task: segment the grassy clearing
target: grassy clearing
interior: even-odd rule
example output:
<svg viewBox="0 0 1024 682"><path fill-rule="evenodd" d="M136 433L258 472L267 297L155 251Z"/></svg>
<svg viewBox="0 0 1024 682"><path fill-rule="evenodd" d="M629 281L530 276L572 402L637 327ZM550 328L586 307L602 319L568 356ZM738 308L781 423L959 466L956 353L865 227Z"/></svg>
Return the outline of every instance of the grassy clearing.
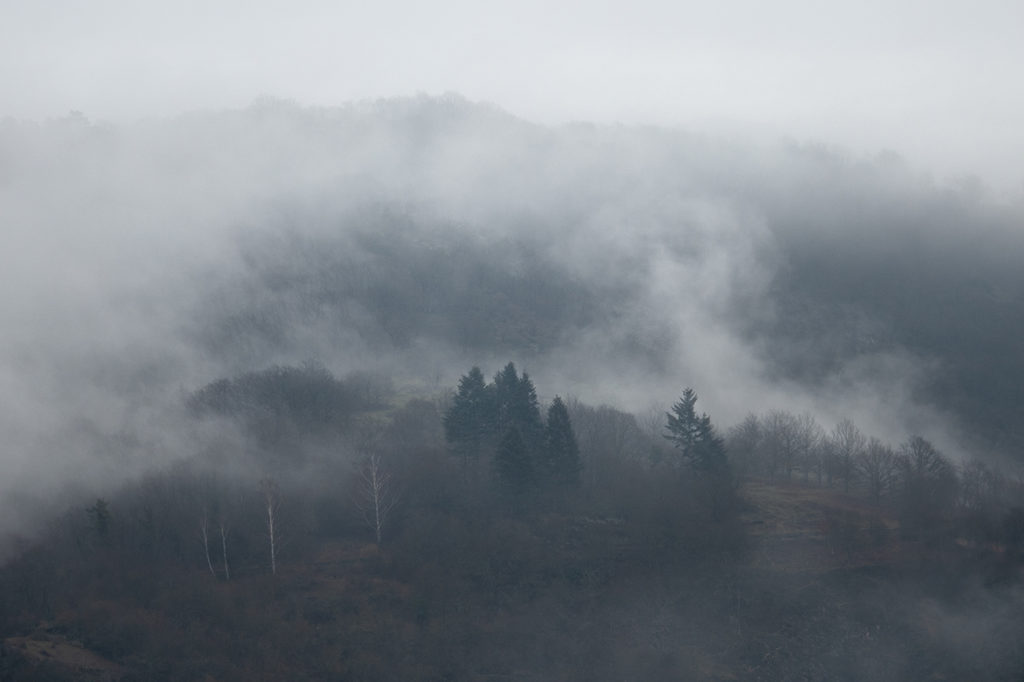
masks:
<svg viewBox="0 0 1024 682"><path fill-rule="evenodd" d="M788 572L819 572L892 563L904 556L908 548L899 538L899 524L890 510L873 506L862 498L825 488L810 487L795 483L770 483L753 480L744 487L743 496L747 503L742 518L754 545L752 560L755 567Z"/></svg>

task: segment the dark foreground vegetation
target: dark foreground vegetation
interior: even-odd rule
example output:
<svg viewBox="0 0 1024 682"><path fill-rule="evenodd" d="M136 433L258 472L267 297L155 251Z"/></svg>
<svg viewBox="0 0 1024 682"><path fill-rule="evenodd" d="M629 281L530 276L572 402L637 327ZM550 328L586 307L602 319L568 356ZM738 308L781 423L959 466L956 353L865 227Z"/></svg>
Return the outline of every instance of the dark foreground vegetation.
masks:
<svg viewBox="0 0 1024 682"><path fill-rule="evenodd" d="M769 410L720 434L688 388L661 422L644 424L627 412L559 397L542 407L531 378L510 363L490 381L475 367L445 396L430 399L398 397L386 382L364 376L338 379L317 364L239 375L196 390L186 400L198 428L215 422L225 436L214 447L97 500L77 501L0 571L0 680L358 680L1019 679L1024 672L1021 575L1024 558L1024 493L1020 483L979 462L954 465L922 437L910 437L898 449L869 438L847 420L827 432L810 417Z"/></svg>

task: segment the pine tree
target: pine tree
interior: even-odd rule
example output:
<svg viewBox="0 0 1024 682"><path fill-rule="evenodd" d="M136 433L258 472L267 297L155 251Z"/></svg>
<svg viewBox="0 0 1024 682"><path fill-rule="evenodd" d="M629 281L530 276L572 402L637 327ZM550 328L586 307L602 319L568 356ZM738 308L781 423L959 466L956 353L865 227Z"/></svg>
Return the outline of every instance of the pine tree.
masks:
<svg viewBox="0 0 1024 682"><path fill-rule="evenodd" d="M519 430L528 450L533 453L537 452L543 444L543 425L539 404L534 385L525 371L520 379L513 362L509 362L494 378L493 386L496 418L495 431L503 435L513 427Z"/></svg>
<svg viewBox="0 0 1024 682"><path fill-rule="evenodd" d="M693 389L687 387L683 392L681 399L672 408L672 412L666 413L667 421L665 438L671 441L679 451L682 461L695 470L704 473L721 473L728 469L723 440L716 433L709 416L705 413L698 417L695 407L698 397Z"/></svg>
<svg viewBox="0 0 1024 682"><path fill-rule="evenodd" d="M534 385L528 374L524 371L518 384L513 411L513 416L516 424L523 434L528 446L535 450L542 449L544 437L544 427L539 402Z"/></svg>
<svg viewBox="0 0 1024 682"><path fill-rule="evenodd" d="M481 451L492 435L495 426L494 403L492 393L487 387L481 370L474 366L468 373L460 379L458 392L454 398L452 405L443 418L443 423L446 439L466 462L478 457Z"/></svg>
<svg viewBox="0 0 1024 682"><path fill-rule="evenodd" d="M695 407L698 395L690 388L685 388L681 398L667 415L668 419L665 438L673 442L680 454L681 462L690 468L698 477L702 484L694 490L714 519L718 520L736 509L734 482L730 465L726 457L724 442L716 433L709 416L705 413L698 416Z"/></svg>
<svg viewBox="0 0 1024 682"><path fill-rule="evenodd" d="M480 368L474 367L460 381L457 393L443 420L446 439L454 451L463 457L467 472L474 472L473 463L481 452L494 452L494 468L499 485L506 493L518 495L536 486L541 480L569 484L578 483L580 468L579 452L566 407L558 398L548 415L548 425L543 421L535 386L527 373L519 374L514 363L510 362L494 376L493 384L486 385Z"/></svg>
<svg viewBox="0 0 1024 682"><path fill-rule="evenodd" d="M513 405L516 401L519 390L519 376L514 364L510 362L494 376L493 381L494 395L499 427L507 426L512 420Z"/></svg>
<svg viewBox="0 0 1024 682"><path fill-rule="evenodd" d="M579 485L582 467L578 446L567 408L561 398L556 396L548 410L545 431L544 466L546 475L551 482L557 485Z"/></svg>
<svg viewBox="0 0 1024 682"><path fill-rule="evenodd" d="M516 497L521 496L532 488L536 481L536 473L534 465L534 461L518 428L512 427L505 434L497 448L495 463L499 486L504 493Z"/></svg>

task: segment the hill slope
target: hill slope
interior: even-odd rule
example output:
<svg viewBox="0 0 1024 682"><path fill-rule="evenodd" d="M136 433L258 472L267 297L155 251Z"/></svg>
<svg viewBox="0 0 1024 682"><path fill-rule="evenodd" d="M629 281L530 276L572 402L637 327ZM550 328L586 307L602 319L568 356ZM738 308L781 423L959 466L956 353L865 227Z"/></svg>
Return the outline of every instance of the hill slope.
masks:
<svg viewBox="0 0 1024 682"><path fill-rule="evenodd" d="M745 492L748 504L739 520L750 534L746 540L722 527L687 532L684 516L667 523L648 516L594 517L542 512L521 518L471 518L439 513L412 523L384 550L351 537L320 540L286 563L276 579L239 569L239 579L219 582L202 568L111 571L110 557L89 556L72 572L97 570L80 591L20 613L23 631L4 633L2 672L10 679L316 679L679 679L776 679L802 677L837 679L999 679L1021 667L1018 586L1000 554L946 542L901 539L896 520L854 496L798 486L752 483ZM57 579L59 573L35 573L36 582ZM26 569L8 567L6 580ZM32 623L49 608L53 616Z"/></svg>

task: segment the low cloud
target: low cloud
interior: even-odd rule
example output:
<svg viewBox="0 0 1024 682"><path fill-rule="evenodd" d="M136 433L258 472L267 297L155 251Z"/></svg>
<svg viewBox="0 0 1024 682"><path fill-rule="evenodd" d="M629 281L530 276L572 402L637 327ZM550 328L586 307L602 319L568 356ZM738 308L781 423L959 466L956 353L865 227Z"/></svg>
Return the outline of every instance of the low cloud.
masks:
<svg viewBox="0 0 1024 682"><path fill-rule="evenodd" d="M592 125L540 126L456 96L384 101L323 110L267 99L243 110L199 113L123 126L92 123L79 116L41 123L0 124L0 207L9 243L0 259L9 284L0 296L6 331L0 345L0 391L4 397L3 512L25 504L12 490L51 494L69 484L95 488L191 454L197 445L178 415L183 394L218 377L315 357L339 375L370 367L426 391L453 384L474 363L489 370L512 358L535 377L543 397L559 392L640 411L672 402L685 385L696 387L703 405L723 426L765 409L812 410L826 424L850 415L868 431L894 440L913 430L955 450L990 425L977 410L988 388L965 383L973 368L1011 376L1022 368L1016 357L985 359L1000 334L1019 328L1023 286L1010 253L1020 253L1019 209L991 204L962 188L936 185L891 156L864 159L826 148L787 143L757 146L670 129ZM942 324L959 325L979 313L975 336L944 343ZM0 512L8 531L24 523L24 516ZM907 310L909 292L923 301Z"/></svg>

